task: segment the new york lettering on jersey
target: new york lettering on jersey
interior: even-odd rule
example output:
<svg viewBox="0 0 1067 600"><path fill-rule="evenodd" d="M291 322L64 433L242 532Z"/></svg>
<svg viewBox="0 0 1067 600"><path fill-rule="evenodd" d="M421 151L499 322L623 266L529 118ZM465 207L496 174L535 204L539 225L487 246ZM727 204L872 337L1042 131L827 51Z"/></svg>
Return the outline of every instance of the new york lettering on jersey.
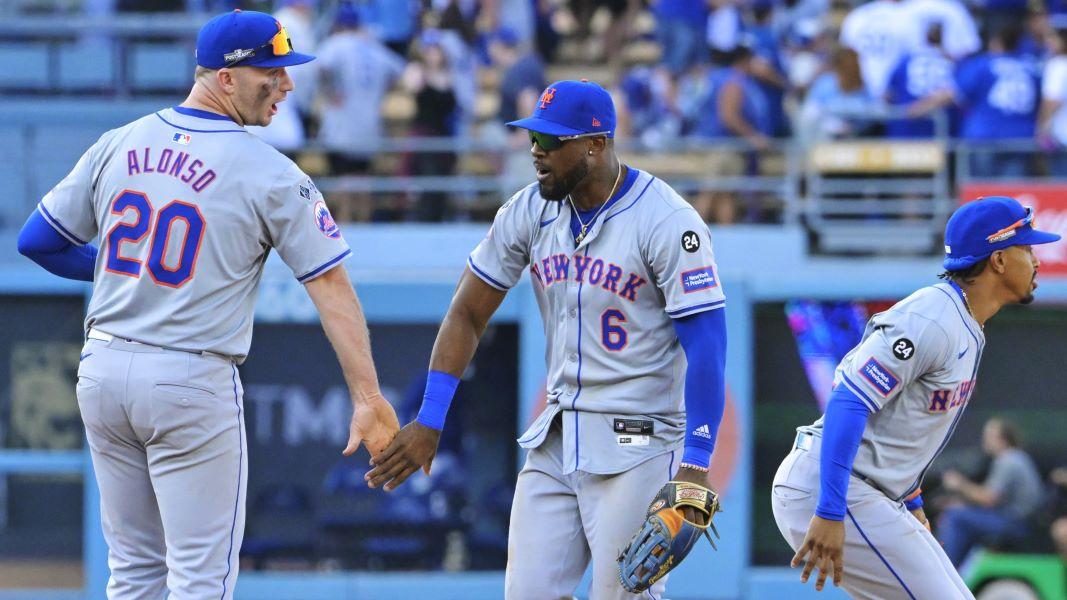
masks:
<svg viewBox="0 0 1067 600"><path fill-rule="evenodd" d="M628 168L628 179L578 245L569 221L569 204L544 201L533 185L520 192L500 210L488 235L469 257L471 270L492 286L505 290L515 285L524 271L528 273L546 326L548 407L519 440L525 448L541 444L555 415L566 411L563 426L567 466L593 472L616 472L632 466L651 453L678 446L684 433L684 403L682 386L672 385L671 376L684 368L685 355L677 344L671 318L722 307L725 301L717 276L709 231L692 208L664 183L644 172ZM613 429L614 419L635 415L655 415L660 418L647 446L620 442Z"/></svg>

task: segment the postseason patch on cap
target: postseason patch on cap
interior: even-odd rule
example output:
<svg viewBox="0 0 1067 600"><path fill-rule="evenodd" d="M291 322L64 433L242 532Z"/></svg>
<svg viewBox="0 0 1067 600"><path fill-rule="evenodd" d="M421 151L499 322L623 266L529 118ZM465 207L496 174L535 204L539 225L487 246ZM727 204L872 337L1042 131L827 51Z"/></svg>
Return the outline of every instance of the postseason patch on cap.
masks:
<svg viewBox="0 0 1067 600"><path fill-rule="evenodd" d="M324 201L317 201L314 206L314 217L316 225L323 234L330 238L335 239L340 237L340 230L333 218Z"/></svg>
<svg viewBox="0 0 1067 600"><path fill-rule="evenodd" d="M899 378L875 359L872 357L860 368L860 374L871 383L882 396L886 397L898 387L899 383Z"/></svg>
<svg viewBox="0 0 1067 600"><path fill-rule="evenodd" d="M684 293L691 293L702 290L714 288L718 285L714 272L711 266L706 266L680 273Z"/></svg>

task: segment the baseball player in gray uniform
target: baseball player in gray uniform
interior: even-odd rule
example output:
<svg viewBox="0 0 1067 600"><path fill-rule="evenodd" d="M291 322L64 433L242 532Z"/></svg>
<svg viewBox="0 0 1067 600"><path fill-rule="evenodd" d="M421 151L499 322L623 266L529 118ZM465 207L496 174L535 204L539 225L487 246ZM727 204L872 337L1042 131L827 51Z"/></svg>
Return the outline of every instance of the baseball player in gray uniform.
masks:
<svg viewBox="0 0 1067 600"><path fill-rule="evenodd" d="M781 533L794 550L793 567L807 561L800 577L806 582L814 568L820 569L815 588L821 590L828 575L854 597L872 600L974 598L929 530L923 510L920 486L929 467L948 442L972 396L985 343L983 325L1005 305L1032 302L1039 264L1031 245L1055 242L1060 236L1035 230L1032 210L1005 196L975 200L957 209L946 226L943 282L921 289L870 320L859 344L845 356L835 372L835 385L824 418L799 428L793 449L777 471L772 490L773 513Z"/></svg>
<svg viewBox="0 0 1067 600"><path fill-rule="evenodd" d="M421 413L376 460L367 477L370 486L392 490L420 467L429 472L450 400L492 314L524 273L528 271L545 326L548 406L518 441L529 453L517 481L509 531L506 595L509 599L569 598L592 561L592 599L633 597L620 586L616 558L642 520L652 497L670 478L707 485L707 469L723 409L725 350L724 296L716 271L709 231L694 209L666 184L647 173L622 165L614 153L615 110L610 96L599 84L583 81L557 81L543 92L532 117L509 124L529 130L537 180L502 205L486 238L474 249L434 345ZM659 598L666 581L659 581L643 597Z"/></svg>
<svg viewBox="0 0 1067 600"><path fill-rule="evenodd" d="M341 262L351 253L314 184L293 162L244 129L246 125L267 125L293 85L284 67L308 62L314 57L293 52L283 27L268 14L236 11L211 19L198 34L196 81L186 101L104 134L83 156L70 174L45 196L20 237L20 249L54 272L95 283L85 322L87 338L79 371L77 395L101 495L102 524L109 549L109 598L232 598L244 526L247 459L241 384L237 368L249 351L256 291L269 250L273 247L309 292L339 359L355 405L346 455L365 442L372 453L382 450L399 428L394 411L380 394L360 305ZM99 252L88 242L99 236Z"/></svg>

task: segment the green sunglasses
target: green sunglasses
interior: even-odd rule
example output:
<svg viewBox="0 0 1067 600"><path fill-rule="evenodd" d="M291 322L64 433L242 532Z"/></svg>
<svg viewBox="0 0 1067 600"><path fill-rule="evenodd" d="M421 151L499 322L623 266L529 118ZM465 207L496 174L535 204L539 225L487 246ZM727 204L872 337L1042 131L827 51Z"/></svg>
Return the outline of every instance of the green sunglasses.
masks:
<svg viewBox="0 0 1067 600"><path fill-rule="evenodd" d="M608 135L603 132L594 132L574 135L560 136L555 136L530 130L529 133L531 144L535 144L546 151L551 151L559 149L568 141L580 138L588 137L603 136Z"/></svg>

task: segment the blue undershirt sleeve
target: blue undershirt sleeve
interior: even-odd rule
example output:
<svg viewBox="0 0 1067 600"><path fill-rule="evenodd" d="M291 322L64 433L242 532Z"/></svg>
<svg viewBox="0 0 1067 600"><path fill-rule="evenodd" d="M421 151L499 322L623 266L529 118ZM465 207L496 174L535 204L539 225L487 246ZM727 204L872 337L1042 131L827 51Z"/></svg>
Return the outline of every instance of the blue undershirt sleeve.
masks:
<svg viewBox="0 0 1067 600"><path fill-rule="evenodd" d="M676 334L686 355L688 365L685 378L684 397L686 413L686 431L682 462L705 468L709 466L725 404L725 364L727 340L726 331L725 308L717 308L673 319Z"/></svg>
<svg viewBox="0 0 1067 600"><path fill-rule="evenodd" d="M846 512L847 490L854 460L860 445L870 411L864 401L843 385L838 385L830 396L824 419L820 460L820 492L816 515L824 519L838 521L844 520Z"/></svg>
<svg viewBox="0 0 1067 600"><path fill-rule="evenodd" d="M91 245L79 246L73 244L57 231L45 219L36 209L31 215L20 232L18 239L18 251L53 274L69 279L93 282L97 248Z"/></svg>

